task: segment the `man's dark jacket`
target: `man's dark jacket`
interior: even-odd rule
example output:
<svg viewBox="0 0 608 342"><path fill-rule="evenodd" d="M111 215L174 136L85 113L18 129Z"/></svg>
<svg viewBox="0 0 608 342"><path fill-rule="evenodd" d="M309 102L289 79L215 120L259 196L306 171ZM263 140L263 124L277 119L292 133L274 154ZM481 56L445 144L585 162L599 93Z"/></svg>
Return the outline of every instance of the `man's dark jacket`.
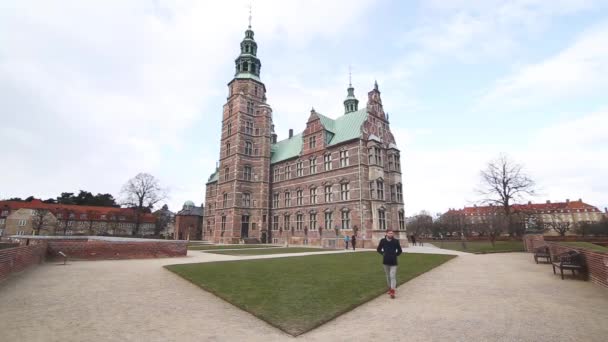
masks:
<svg viewBox="0 0 608 342"><path fill-rule="evenodd" d="M402 249L400 245L399 240L394 238L390 240L383 238L380 242L377 248L377 252L383 255L383 265L397 266L397 256L401 255Z"/></svg>

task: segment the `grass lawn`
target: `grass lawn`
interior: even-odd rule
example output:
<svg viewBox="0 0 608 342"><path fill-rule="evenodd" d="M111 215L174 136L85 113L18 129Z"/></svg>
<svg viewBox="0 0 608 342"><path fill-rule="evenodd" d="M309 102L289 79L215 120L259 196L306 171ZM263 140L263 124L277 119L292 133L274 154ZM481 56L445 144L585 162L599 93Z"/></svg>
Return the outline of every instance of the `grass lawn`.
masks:
<svg viewBox="0 0 608 342"><path fill-rule="evenodd" d="M189 245L188 248L190 250L212 250L233 249L238 249L261 248L275 248L280 246L273 245L261 244L237 244L233 245Z"/></svg>
<svg viewBox="0 0 608 342"><path fill-rule="evenodd" d="M386 292L387 288L386 280L381 263L381 256L374 252L330 254L282 258L191 264L171 265L165 267L204 289L268 322L272 325L294 336L310 330ZM455 256L422 254L404 254L399 258L398 281L401 284L449 260ZM355 327L344 327L344 329L352 329Z"/></svg>
<svg viewBox="0 0 608 342"><path fill-rule="evenodd" d="M575 247L582 248L593 251L600 252L608 253L608 247L606 247L595 244L588 242L581 242L577 241L575 242L557 242L561 245L565 245L571 247Z"/></svg>
<svg viewBox="0 0 608 342"><path fill-rule="evenodd" d="M287 248L280 248L258 249L251 249L231 250L221 251L223 250L211 251L208 253L220 254L244 256L251 255L265 255L270 254L293 253L316 252L321 252L332 251L329 249L314 248L296 247L289 247Z"/></svg>
<svg viewBox="0 0 608 342"><path fill-rule="evenodd" d="M493 247L490 241L466 241L467 249L463 249L462 242L460 241L446 241L442 242L437 240L435 241L427 241L430 243L441 248L466 252L478 254L490 253L513 252L524 252L524 246L522 241L496 241Z"/></svg>

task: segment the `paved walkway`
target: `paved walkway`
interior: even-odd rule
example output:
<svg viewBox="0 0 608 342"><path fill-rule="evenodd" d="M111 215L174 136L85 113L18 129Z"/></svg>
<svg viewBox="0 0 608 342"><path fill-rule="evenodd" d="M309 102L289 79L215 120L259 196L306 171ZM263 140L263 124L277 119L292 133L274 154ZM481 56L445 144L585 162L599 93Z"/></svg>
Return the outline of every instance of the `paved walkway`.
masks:
<svg viewBox="0 0 608 342"><path fill-rule="evenodd" d="M365 341L395 339L413 341L604 341L608 333L608 290L588 282L560 279L552 274L550 266L534 264L530 255L521 253L475 255L465 254L401 286L396 300L380 297L296 339L304 341ZM64 266L49 263L0 283L0 340L17 341L287 341L294 339L243 311L213 296L161 267L167 264L286 256L280 255L238 257L193 251L186 258L77 262ZM432 247L412 248L408 252L438 251Z"/></svg>

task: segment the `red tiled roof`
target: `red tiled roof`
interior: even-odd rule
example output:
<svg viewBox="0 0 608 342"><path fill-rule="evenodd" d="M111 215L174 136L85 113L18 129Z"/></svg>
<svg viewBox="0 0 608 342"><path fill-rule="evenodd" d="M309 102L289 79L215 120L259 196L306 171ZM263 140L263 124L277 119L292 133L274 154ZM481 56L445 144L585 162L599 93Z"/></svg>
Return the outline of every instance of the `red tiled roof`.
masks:
<svg viewBox="0 0 608 342"><path fill-rule="evenodd" d="M517 211L532 212L578 212L578 210L582 210L582 212L601 212L598 208L583 202L581 199L577 201L571 201L551 203L537 203L519 204L515 204L511 206L513 210ZM483 215L491 213L502 207L494 205L492 206L481 206L465 207L462 209L452 209L448 210L447 214L464 214L469 216L478 215Z"/></svg>
<svg viewBox="0 0 608 342"><path fill-rule="evenodd" d="M67 212L76 214L74 220L80 220L80 214L95 215L99 219L101 215L111 216L109 215L124 216L126 220L132 220L135 215L135 210L128 208L105 207L101 206L91 206L71 205L59 204L45 203L37 199L35 199L29 202L15 201L0 201L0 212L6 207L12 211L24 208L29 209L47 209L55 214L60 213ZM143 223L151 223L155 222L155 216L152 214L144 213L141 218Z"/></svg>

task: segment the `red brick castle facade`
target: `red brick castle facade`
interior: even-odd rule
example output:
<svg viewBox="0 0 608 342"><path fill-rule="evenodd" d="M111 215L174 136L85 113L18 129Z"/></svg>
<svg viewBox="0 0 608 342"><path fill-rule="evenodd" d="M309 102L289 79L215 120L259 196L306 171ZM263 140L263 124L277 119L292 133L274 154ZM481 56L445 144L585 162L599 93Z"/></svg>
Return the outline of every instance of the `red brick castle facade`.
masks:
<svg viewBox="0 0 608 342"><path fill-rule="evenodd" d="M242 240L281 243L288 241L295 244L335 244L336 235L357 235L360 243L377 243L388 227L405 233L400 155L383 108L377 82L368 94L367 107L359 109L353 86L349 85L347 97L344 102L345 114L333 120L311 109L304 132L294 135L290 129L289 138L277 142L272 119L272 109L266 102L266 89L260 78L261 63L257 56L257 45L254 39L254 32L249 27L240 46L241 52L237 59L235 77L228 85L229 95L223 110L219 166L209 178L206 189L206 208L203 221L204 236L215 242L232 243Z"/></svg>

